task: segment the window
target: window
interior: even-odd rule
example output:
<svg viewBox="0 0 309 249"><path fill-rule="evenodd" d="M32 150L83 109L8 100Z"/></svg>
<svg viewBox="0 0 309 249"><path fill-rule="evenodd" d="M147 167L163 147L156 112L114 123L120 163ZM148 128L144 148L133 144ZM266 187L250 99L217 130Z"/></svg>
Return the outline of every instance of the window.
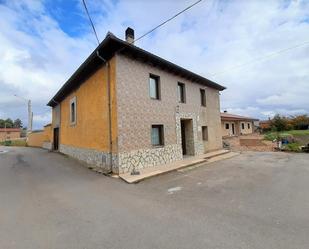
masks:
<svg viewBox="0 0 309 249"><path fill-rule="evenodd" d="M185 84L183 83L178 82L178 99L179 103L185 103L186 100L185 95Z"/></svg>
<svg viewBox="0 0 309 249"><path fill-rule="evenodd" d="M163 125L152 125L151 130L151 141L153 146L160 146L164 145L164 131Z"/></svg>
<svg viewBox="0 0 309 249"><path fill-rule="evenodd" d="M245 127L244 123L240 124L242 125L242 129L245 129Z"/></svg>
<svg viewBox="0 0 309 249"><path fill-rule="evenodd" d="M249 130L250 128L250 123L247 124L248 128Z"/></svg>
<svg viewBox="0 0 309 249"><path fill-rule="evenodd" d="M70 102L70 121L71 125L77 124L76 123L76 97L75 97L71 99Z"/></svg>
<svg viewBox="0 0 309 249"><path fill-rule="evenodd" d="M154 99L158 99L159 101L160 97L160 85L159 80L160 78L158 76L150 75L149 80L149 92L150 98Z"/></svg>
<svg viewBox="0 0 309 249"><path fill-rule="evenodd" d="M201 106L206 106L206 98L205 89L200 89L201 104Z"/></svg>
<svg viewBox="0 0 309 249"><path fill-rule="evenodd" d="M229 123L226 123L225 125L225 129L229 129Z"/></svg>
<svg viewBox="0 0 309 249"><path fill-rule="evenodd" d="M208 141L208 127L206 126L202 126L202 135L203 141Z"/></svg>

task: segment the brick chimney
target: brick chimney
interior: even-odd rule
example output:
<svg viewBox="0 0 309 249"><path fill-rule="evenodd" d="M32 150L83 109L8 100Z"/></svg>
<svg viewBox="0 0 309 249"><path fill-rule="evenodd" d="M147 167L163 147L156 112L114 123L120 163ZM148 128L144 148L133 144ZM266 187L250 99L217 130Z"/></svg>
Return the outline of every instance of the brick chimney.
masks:
<svg viewBox="0 0 309 249"><path fill-rule="evenodd" d="M125 32L125 38L128 43L134 44L134 30L132 28L128 27Z"/></svg>

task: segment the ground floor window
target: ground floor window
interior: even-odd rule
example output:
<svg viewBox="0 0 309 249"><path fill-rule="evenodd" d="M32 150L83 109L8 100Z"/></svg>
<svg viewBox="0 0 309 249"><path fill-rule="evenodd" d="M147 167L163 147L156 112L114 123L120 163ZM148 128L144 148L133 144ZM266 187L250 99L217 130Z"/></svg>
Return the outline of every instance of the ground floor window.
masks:
<svg viewBox="0 0 309 249"><path fill-rule="evenodd" d="M208 127L206 126L202 126L202 135L203 141L208 141Z"/></svg>
<svg viewBox="0 0 309 249"><path fill-rule="evenodd" d="M244 128L245 130L245 126L244 123L241 124L243 130Z"/></svg>
<svg viewBox="0 0 309 249"><path fill-rule="evenodd" d="M248 129L250 129L250 123L248 123Z"/></svg>
<svg viewBox="0 0 309 249"><path fill-rule="evenodd" d="M153 146L160 146L164 145L164 129L163 125L152 125L151 130L151 141Z"/></svg>
<svg viewBox="0 0 309 249"><path fill-rule="evenodd" d="M229 123L226 123L225 125L225 129L229 129Z"/></svg>

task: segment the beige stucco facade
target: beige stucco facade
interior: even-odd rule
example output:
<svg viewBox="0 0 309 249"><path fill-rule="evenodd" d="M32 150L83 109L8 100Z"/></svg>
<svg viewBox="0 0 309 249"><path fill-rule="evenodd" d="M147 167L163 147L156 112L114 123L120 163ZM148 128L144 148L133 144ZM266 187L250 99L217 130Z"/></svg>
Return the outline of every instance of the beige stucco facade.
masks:
<svg viewBox="0 0 309 249"><path fill-rule="evenodd" d="M222 134L223 138L225 136L235 136L251 134L253 133L253 121L249 121L243 120L242 121L236 120L222 120L221 124Z"/></svg>

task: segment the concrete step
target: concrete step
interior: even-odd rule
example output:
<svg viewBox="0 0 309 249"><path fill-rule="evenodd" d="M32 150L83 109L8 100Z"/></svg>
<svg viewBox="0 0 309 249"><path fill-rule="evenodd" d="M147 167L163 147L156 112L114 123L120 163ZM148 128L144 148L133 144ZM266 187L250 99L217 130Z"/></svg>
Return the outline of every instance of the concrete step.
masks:
<svg viewBox="0 0 309 249"><path fill-rule="evenodd" d="M167 173L173 171L177 170L179 171L183 169L187 169L189 170L213 162L229 158L237 155L240 153L231 152L227 150L218 150L220 151L215 151L204 154L198 156L186 158L183 160L174 162L169 164L152 167L139 170L140 171L140 175L131 175L130 173L120 174L119 177L128 183L136 183L151 177Z"/></svg>

